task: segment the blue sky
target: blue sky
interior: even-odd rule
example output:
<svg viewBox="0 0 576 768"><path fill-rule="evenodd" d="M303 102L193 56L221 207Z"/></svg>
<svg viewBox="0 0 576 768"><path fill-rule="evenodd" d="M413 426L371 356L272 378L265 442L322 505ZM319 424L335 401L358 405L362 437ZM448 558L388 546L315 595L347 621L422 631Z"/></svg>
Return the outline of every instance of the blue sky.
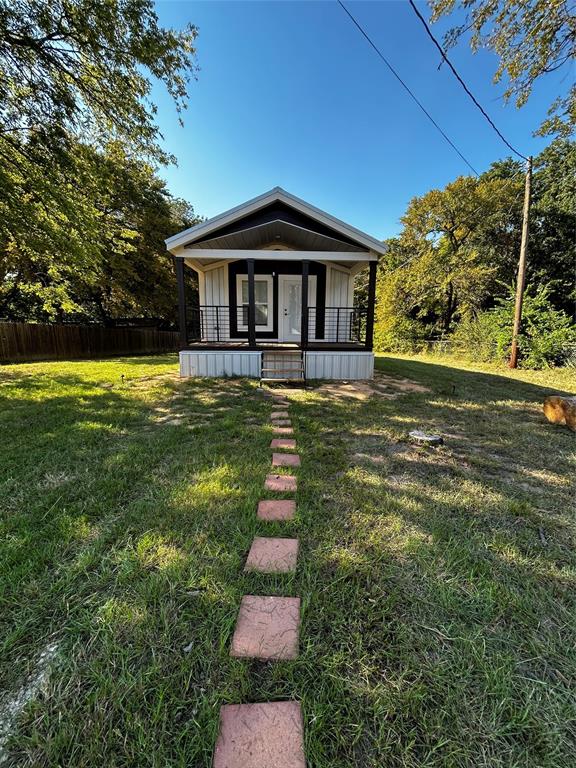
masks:
<svg viewBox="0 0 576 768"><path fill-rule="evenodd" d="M192 2L161 0L156 7L162 25L178 28L190 21L198 26L198 81L191 84L189 106L181 128L169 98L159 87L153 91L165 148L176 156L179 165L161 170L172 194L189 200L199 215L212 216L278 185L380 239L394 235L401 229L399 220L410 199L470 171L406 94L336 2L216 1ZM438 70L439 56L406 0L347 1L348 7L449 136L480 173L494 160L511 154L481 116L445 66ZM455 65L508 140L525 154L539 152L548 141L532 138L560 84L552 78L538 87L528 105L521 110L499 98L505 87L491 84L497 58L485 51L474 55L463 42L449 54ZM432 27L438 38L448 26L446 22Z"/></svg>

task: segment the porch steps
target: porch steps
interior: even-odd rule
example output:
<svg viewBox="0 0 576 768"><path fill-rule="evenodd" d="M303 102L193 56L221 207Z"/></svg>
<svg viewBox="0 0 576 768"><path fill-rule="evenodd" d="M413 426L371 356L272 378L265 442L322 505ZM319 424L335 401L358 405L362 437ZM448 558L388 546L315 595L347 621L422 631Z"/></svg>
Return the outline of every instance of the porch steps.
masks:
<svg viewBox="0 0 576 768"><path fill-rule="evenodd" d="M261 381L265 382L292 381L303 382L305 379L304 357L302 352L298 350L273 350L273 351L262 351Z"/></svg>

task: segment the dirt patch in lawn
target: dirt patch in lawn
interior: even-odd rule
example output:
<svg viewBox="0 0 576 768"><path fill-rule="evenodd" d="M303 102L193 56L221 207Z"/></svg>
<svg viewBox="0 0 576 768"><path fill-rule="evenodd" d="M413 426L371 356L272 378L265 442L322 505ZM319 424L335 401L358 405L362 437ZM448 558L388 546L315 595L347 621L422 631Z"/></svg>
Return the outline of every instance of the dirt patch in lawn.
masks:
<svg viewBox="0 0 576 768"><path fill-rule="evenodd" d="M406 378L397 378L376 372L373 381L333 382L328 382L317 388L316 392L338 398L349 398L359 400L366 400L374 395L390 399L394 399L404 394L417 393L427 393L431 391L428 387Z"/></svg>

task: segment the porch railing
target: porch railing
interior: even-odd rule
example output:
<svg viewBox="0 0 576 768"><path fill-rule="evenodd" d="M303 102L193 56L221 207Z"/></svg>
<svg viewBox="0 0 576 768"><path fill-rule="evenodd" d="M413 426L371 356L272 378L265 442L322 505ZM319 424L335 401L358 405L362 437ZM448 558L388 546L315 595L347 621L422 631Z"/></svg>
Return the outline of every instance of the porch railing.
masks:
<svg viewBox="0 0 576 768"><path fill-rule="evenodd" d="M187 335L188 343L236 343L247 342L247 307L231 307L227 305L203 305L194 307L187 306ZM367 314L366 310L356 307L308 307L308 344L364 344L366 339L366 326ZM256 344L271 345L282 343L282 328L276 328L276 334L269 329L264 336L261 328L256 325ZM277 322L282 323L281 315ZM296 326L300 331L300 322Z"/></svg>
<svg viewBox="0 0 576 768"><path fill-rule="evenodd" d="M328 343L345 344L353 343L364 344L366 327L366 310L356 307L327 307L323 308L309 307L308 312L309 316L308 333L309 341L318 340Z"/></svg>
<svg viewBox="0 0 576 768"><path fill-rule="evenodd" d="M231 341L231 316L232 308L225 305L203 305L195 308L188 308L187 312L188 324L188 342L210 342L217 343ZM236 313L236 331L243 326L243 319L242 307Z"/></svg>

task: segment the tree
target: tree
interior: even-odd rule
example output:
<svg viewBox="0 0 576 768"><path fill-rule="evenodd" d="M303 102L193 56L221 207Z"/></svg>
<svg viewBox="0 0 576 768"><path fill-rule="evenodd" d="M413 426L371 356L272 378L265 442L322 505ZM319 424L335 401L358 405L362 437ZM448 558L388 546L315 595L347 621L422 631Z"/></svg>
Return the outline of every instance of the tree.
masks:
<svg viewBox="0 0 576 768"><path fill-rule="evenodd" d="M0 313L13 318L60 319L74 315L107 320L123 312L140 315L158 312L161 305L171 315L164 286L172 271L160 239L185 226L192 214L171 198L149 162L165 163L172 160L162 149L151 96L152 77L165 85L180 115L186 106L188 85L196 70L194 44L196 29L191 25L178 32L161 28L151 0L0 0ZM145 262L148 281L154 280L154 289L143 278Z"/></svg>
<svg viewBox="0 0 576 768"><path fill-rule="evenodd" d="M468 314L480 308L492 289L503 268L514 260L517 237L513 224L521 205L518 179L475 179L471 177L460 177L442 190L432 190L423 196L412 200L402 220L404 227L401 238L405 248L412 251L413 259L405 269L405 279L413 295L414 307L418 306L418 315L438 322L439 330L445 333L450 331L456 315Z"/></svg>
<svg viewBox="0 0 576 768"><path fill-rule="evenodd" d="M0 168L0 187L10 186L11 194L22 203L8 220L0 216L0 240L6 244L0 252L0 316L24 320L59 320L70 318L109 323L120 317L152 317L175 321L176 287L172 261L164 246L165 237L198 221L188 203L172 198L150 164L143 160L129 157L120 143L111 143L101 150L78 142L70 146L74 175L72 179L56 162L51 169L50 184L62 190L61 199L43 198L43 179L38 166L31 162L27 168L30 175L23 176Z"/></svg>
<svg viewBox="0 0 576 768"><path fill-rule="evenodd" d="M576 263L576 142L557 138L535 160L535 171L533 177L533 205L531 215L532 221L528 265L528 280L534 284L550 283L550 295L556 306L573 315L576 296L576 279L574 267Z"/></svg>
<svg viewBox="0 0 576 768"><path fill-rule="evenodd" d="M403 229L399 237L389 241L386 259L381 260L377 289L378 303L375 337L380 349L412 349L426 339L451 333L462 325L481 331L474 318L498 304L515 278L521 232L521 212L523 193L523 170L521 164L510 158L495 162L480 178L461 177L440 190L433 190L411 201L402 219ZM563 317L574 312L576 244L576 142L557 138L534 160L533 199L527 278L536 296L543 290L551 306Z"/></svg>
<svg viewBox="0 0 576 768"><path fill-rule="evenodd" d="M494 77L495 84L507 79L504 100L514 99L517 106L521 107L527 102L537 81L547 74L558 72L567 67L574 58L576 49L576 19L569 4L564 0L480 0L429 0L432 11L432 22L461 9L466 14L463 23L451 29L446 36L445 42L448 47L455 45L462 37L470 34L470 44L474 52L484 47L492 50L499 58L499 64ZM555 134L566 137L572 134L576 120L576 86L571 78L567 92L558 96L551 104L547 120L543 123L538 132L543 135Z"/></svg>
<svg viewBox="0 0 576 768"><path fill-rule="evenodd" d="M174 100L179 114L186 106L188 82L195 72L194 41L198 30L190 24L182 31L167 30L160 26L151 0L65 0L0 0L0 131L4 141L15 145L15 137L21 138L18 152L25 152L24 139L33 135L36 141L46 143L54 152L61 153L70 134L90 136L95 140L117 138L139 153L166 159L158 144L159 130L154 121L155 106L151 101L151 76L163 83Z"/></svg>

